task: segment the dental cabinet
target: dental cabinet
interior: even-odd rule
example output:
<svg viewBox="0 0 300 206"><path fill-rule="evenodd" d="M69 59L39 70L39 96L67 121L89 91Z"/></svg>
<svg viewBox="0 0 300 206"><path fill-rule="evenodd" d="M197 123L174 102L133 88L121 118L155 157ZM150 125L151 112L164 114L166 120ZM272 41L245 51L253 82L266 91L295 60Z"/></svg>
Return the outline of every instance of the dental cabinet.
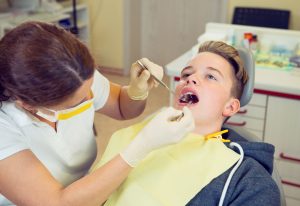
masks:
<svg viewBox="0 0 300 206"><path fill-rule="evenodd" d="M23 12L22 11L16 12L12 12L2 13L0 16L0 39L11 29L26 21L40 21L57 24L64 27L64 28L68 29L74 26L73 18L72 13L73 15L73 10L72 5L66 4L58 4L62 6L58 9L53 11L49 11ZM77 20L78 38L88 46L90 45L89 38L89 17L88 8L86 4L82 3L76 6L76 16Z"/></svg>
<svg viewBox="0 0 300 206"><path fill-rule="evenodd" d="M245 46L253 50L255 62L255 87L253 96L249 104L241 108L239 112L228 120L228 124L235 127L242 127L253 133L263 141L273 144L275 147L275 159L278 170L281 177L288 206L300 206L300 68L300 64L288 62L293 55L300 59L300 32L296 31L246 26L214 23L207 23L205 33L198 37L198 42L188 51L166 65L166 73L170 78L170 88L174 90L179 80L181 70L187 63L197 52L198 46L203 42L209 40L218 40L225 41L234 46ZM258 40L254 48L244 40L245 33L251 33L256 35ZM173 101L173 95L170 93L170 105Z"/></svg>

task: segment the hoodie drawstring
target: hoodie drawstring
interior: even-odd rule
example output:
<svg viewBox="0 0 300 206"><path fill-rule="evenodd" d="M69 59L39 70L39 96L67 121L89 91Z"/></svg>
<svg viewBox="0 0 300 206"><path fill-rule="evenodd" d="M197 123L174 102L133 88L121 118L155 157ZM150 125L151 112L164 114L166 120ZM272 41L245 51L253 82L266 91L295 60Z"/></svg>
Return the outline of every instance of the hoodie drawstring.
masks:
<svg viewBox="0 0 300 206"><path fill-rule="evenodd" d="M224 202L225 196L227 192L229 185L231 181L232 177L242 162L244 158L244 153L243 149L238 143L232 142L228 145L232 148L235 147L237 147L241 156L237 163L231 171L227 179L223 189L222 192L220 200L218 206L222 206Z"/></svg>

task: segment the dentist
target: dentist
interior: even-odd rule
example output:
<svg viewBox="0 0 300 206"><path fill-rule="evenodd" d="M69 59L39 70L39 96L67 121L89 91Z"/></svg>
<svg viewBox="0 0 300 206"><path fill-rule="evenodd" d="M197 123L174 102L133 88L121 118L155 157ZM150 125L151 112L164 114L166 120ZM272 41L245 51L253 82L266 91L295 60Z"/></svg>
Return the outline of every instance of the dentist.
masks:
<svg viewBox="0 0 300 206"><path fill-rule="evenodd" d="M136 117L143 112L149 91L156 83L150 76L149 72L140 68L137 64L133 64L131 70L131 78L129 86L121 86L110 82L96 70L94 61L86 46L67 31L55 25L38 22L28 22L20 25L6 34L0 41L0 184L0 205L34 205L52 206L101 205L107 198L126 178L133 167L137 165L149 152L160 147L178 142L189 132L193 130L194 124L191 112L187 108L183 108L184 116L180 121L169 121L170 117L178 115L183 111L168 108L157 114L143 130L139 132L136 139L110 161L91 174L86 174L97 155L96 144L92 129L95 110L116 119L127 119ZM163 75L162 68L146 59L141 60L155 76L161 79Z"/></svg>

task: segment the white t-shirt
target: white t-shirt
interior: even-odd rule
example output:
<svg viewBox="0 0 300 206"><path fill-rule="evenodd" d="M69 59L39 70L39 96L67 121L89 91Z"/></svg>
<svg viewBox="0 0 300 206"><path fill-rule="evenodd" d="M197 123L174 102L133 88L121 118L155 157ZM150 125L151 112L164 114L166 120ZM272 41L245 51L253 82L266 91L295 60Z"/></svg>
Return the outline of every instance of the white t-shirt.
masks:
<svg viewBox="0 0 300 206"><path fill-rule="evenodd" d="M2 102L2 106L0 110L0 161L5 158L25 149L30 149L58 181L65 186L84 176L87 171L95 159L97 151L95 138L93 132L94 112L104 106L108 98L110 89L108 80L96 70L94 77L94 81L92 86L92 90L94 95L94 102L92 107L82 113L75 116L67 120L57 122L57 132L47 124L38 120L27 114L24 110L20 109L12 102ZM0 194L0 205L12 205L12 204Z"/></svg>

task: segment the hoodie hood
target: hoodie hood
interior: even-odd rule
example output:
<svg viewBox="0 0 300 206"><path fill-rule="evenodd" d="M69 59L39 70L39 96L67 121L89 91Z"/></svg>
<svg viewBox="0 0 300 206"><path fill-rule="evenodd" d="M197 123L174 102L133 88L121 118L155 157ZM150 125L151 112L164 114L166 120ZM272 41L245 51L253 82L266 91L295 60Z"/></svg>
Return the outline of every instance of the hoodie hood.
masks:
<svg viewBox="0 0 300 206"><path fill-rule="evenodd" d="M268 174L272 174L273 170L274 152L275 150L273 145L266 143L257 141L249 141L247 140L238 133L231 129L228 129L230 131L229 132L223 135L223 138L231 140L231 142L235 142L239 144L243 148L245 157L249 157L254 159L258 162L270 173ZM240 152L236 148L232 148L235 152L239 153ZM229 143L226 143L226 146L229 147ZM221 128L223 129L227 129L227 128Z"/></svg>

